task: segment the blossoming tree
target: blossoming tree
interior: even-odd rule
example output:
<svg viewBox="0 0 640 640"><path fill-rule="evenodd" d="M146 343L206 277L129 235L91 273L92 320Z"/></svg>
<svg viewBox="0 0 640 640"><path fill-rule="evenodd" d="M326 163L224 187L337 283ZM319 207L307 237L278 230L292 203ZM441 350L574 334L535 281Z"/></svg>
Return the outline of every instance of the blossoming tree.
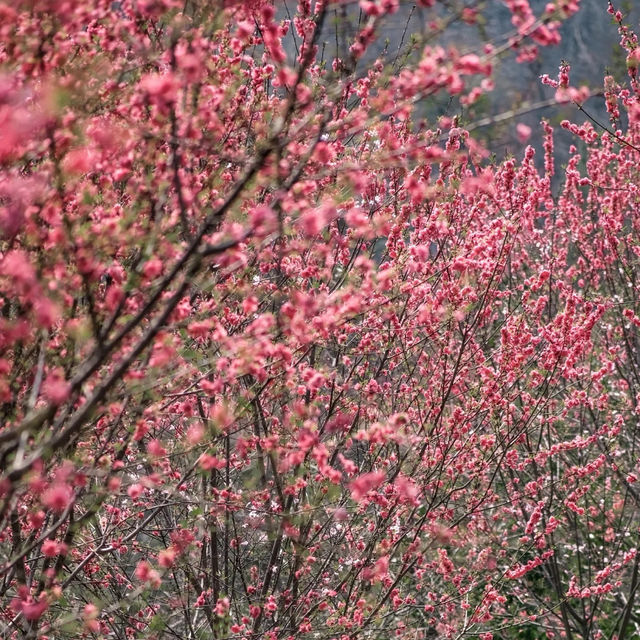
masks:
<svg viewBox="0 0 640 640"><path fill-rule="evenodd" d="M537 16L525 1L508 1L515 29L508 41L475 53L438 48L430 41L454 18L473 22L482 7L421 1L426 31L395 54L369 60L368 53L398 1L300 2L295 11L266 2L32 0L0 4L0 412L0 629L6 638L388 638L633 637L640 622L633 609L638 585L637 514L638 280L638 44L615 12L629 57L629 87L606 80L610 125L565 125L588 149L571 157L561 195L552 194L553 137L546 126L544 171L536 169L533 148L494 167L454 119L422 123L413 115L421 101L443 92L469 105L490 87L492 59L511 46L530 58L534 46L557 43L559 21L577 10L577 2L552 2ZM353 31L333 57L326 39L336 15ZM582 100L564 68L554 85L561 100Z"/></svg>

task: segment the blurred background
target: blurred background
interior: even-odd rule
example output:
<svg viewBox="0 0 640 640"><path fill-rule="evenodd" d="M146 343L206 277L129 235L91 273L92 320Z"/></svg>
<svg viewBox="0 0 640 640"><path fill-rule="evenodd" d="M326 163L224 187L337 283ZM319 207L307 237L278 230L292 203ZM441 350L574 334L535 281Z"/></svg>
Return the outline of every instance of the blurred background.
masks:
<svg viewBox="0 0 640 640"><path fill-rule="evenodd" d="M421 7L411 0L399 0L398 11L384 17L378 31L380 36L357 66L358 75L363 76L376 58L385 60L391 73L398 73L408 61L418 57L426 45L454 48L461 53L481 53L487 44L503 51L495 62L493 78L495 89L484 94L473 105L465 106L447 96L424 98L416 110L431 128L441 116L457 117L460 125L469 129L498 160L510 155L522 156L524 146L516 128L519 123L531 128L529 142L537 149L537 161L542 164L541 142L542 138L541 118L557 126L564 118L580 123L588 117L573 105L561 105L554 102L554 90L540 81L542 73L556 79L560 63L564 61L571 66L571 86L588 86L592 95L582 107L597 121L610 125L601 93L604 75L611 75L622 83L626 77L626 54L620 45L617 25L607 11L608 0L580 0L579 11L564 21L560 29L562 39L558 45L538 48L536 53L530 40L515 48L509 47L509 40L517 33L512 21L513 13L502 0L472 1L438 1L431 7ZM349 57L348 48L365 20L357 2L346 2L333 8L333 15L325 23L319 53L328 65L336 57L346 61ZM574 136L556 126L556 159L558 169L567 161L570 144L580 145ZM635 29L640 15L640 3L629 0L620 0L613 5L625 15L625 23ZM543 15L547 0L530 0L530 6L536 18ZM284 20L295 9L294 0L285 0L279 8ZM297 46L292 28L286 45L292 59L296 54Z"/></svg>

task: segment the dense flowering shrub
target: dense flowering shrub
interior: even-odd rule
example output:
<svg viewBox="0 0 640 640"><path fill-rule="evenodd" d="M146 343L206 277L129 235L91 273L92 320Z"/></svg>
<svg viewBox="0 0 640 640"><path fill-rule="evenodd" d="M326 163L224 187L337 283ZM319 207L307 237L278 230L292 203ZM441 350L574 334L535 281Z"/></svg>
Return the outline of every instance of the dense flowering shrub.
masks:
<svg viewBox="0 0 640 640"><path fill-rule="evenodd" d="M534 148L495 166L454 119L422 124L412 116L420 101L444 91L469 104L490 87L491 65L500 45L476 54L441 49L429 40L451 20L443 3L417 2L431 22L404 55L369 61L366 55L398 1L300 2L294 15L264 2L22 0L0 4L0 536L0 627L5 638L428 638L628 638L637 636L638 534L639 279L638 167L640 138L637 41L613 9L628 54L629 86L606 79L605 94L611 124L565 124L586 152L572 151L559 195L552 192L553 131L545 124L544 171L536 169ZM529 58L535 46L557 42L559 21L578 9L576 2L557 2L536 16L526 1L508 1L516 31L508 43ZM324 37L335 15L357 27L333 58ZM564 65L557 80L547 79L563 102L584 100ZM470 4L459 15L472 24L481 8Z"/></svg>

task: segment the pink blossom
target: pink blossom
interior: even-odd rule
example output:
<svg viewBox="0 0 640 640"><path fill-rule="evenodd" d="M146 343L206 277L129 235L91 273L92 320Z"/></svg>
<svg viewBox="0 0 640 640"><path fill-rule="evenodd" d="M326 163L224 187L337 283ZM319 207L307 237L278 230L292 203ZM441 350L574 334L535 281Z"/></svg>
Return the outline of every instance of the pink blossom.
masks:
<svg viewBox="0 0 640 640"><path fill-rule="evenodd" d="M74 493L72 489L69 485L61 483L55 483L48 488L43 494L41 500L42 504L56 513L62 513L71 505L74 499Z"/></svg>
<svg viewBox="0 0 640 640"><path fill-rule="evenodd" d="M92 169L96 160L95 155L92 151L86 148L81 148L70 151L65 158L64 163L65 170L71 173L81 174L86 173Z"/></svg>
<svg viewBox="0 0 640 640"><path fill-rule="evenodd" d="M144 487L141 484L137 483L129 486L127 493L129 497L135 500L140 497L144 491Z"/></svg>
<svg viewBox="0 0 640 640"><path fill-rule="evenodd" d="M34 304L34 310L37 323L44 328L51 328L58 320L60 316L60 312L56 304L48 298L44 297L39 297Z"/></svg>
<svg viewBox="0 0 640 640"><path fill-rule="evenodd" d="M205 434L204 427L199 423L195 423L188 428L186 436L188 441L190 445L198 444L203 438Z"/></svg>
<svg viewBox="0 0 640 640"><path fill-rule="evenodd" d="M357 502L361 501L369 491L371 491L379 487L384 482L386 475L380 471L375 471L360 475L349 484L352 499Z"/></svg>
<svg viewBox="0 0 640 640"><path fill-rule="evenodd" d="M65 554L67 550L67 545L61 542L55 541L57 540L48 539L43 542L41 550L44 556L49 557L54 557L61 554Z"/></svg>
<svg viewBox="0 0 640 640"><path fill-rule="evenodd" d="M309 211L305 213L301 216L299 221L303 232L308 236L316 236L329 222L335 218L337 212L334 206L327 204L325 204Z"/></svg>
<svg viewBox="0 0 640 640"><path fill-rule="evenodd" d="M376 579L380 579L388 574L389 566L389 556L385 555L377 559L374 565L372 578Z"/></svg>
<svg viewBox="0 0 640 640"><path fill-rule="evenodd" d="M92 603L87 603L83 609L82 618L84 622L85 628L92 633L98 633L100 629L100 624L97 619L99 615L99 610L97 606Z"/></svg>
<svg viewBox="0 0 640 640"><path fill-rule="evenodd" d="M415 505L419 504L418 500L417 500L420 493L419 489L415 482L406 476L400 475L395 479L394 485L399 496L402 500Z"/></svg>
<svg viewBox="0 0 640 640"><path fill-rule="evenodd" d="M140 561L136 567L134 574L136 578L142 582L149 583L152 587L157 588L161 585L161 581L160 574L155 570L145 561Z"/></svg>
<svg viewBox="0 0 640 640"><path fill-rule="evenodd" d="M163 447L161 442L157 439L151 439L147 445L147 450L149 454L157 458L165 456L167 453L166 449Z"/></svg>
<svg viewBox="0 0 640 640"><path fill-rule="evenodd" d="M358 470L357 465L352 461L347 458L340 452L337 457L344 471L347 475L351 475L355 474Z"/></svg>
<svg viewBox="0 0 640 640"><path fill-rule="evenodd" d="M59 405L65 402L69 397L71 389L71 384L64 379L64 373L62 369L58 368L50 372L45 379L42 385L42 392L44 397L50 402L55 405Z"/></svg>
<svg viewBox="0 0 640 640"><path fill-rule="evenodd" d="M532 132L530 127L521 122L516 125L516 130L518 141L523 144L527 142L530 137Z"/></svg>
<svg viewBox="0 0 640 640"><path fill-rule="evenodd" d="M159 276L163 270L163 265L161 260L157 258L152 258L144 264L143 271L145 278L152 280Z"/></svg>
<svg viewBox="0 0 640 640"><path fill-rule="evenodd" d="M273 209L265 205L259 205L249 210L249 217L250 223L256 233L263 235L265 235L274 231L277 225L277 216Z"/></svg>
<svg viewBox="0 0 640 640"><path fill-rule="evenodd" d="M487 63L483 63L480 57L474 54L468 54L459 58L455 65L457 70L466 74L482 74L489 75L491 72L491 65Z"/></svg>
<svg viewBox="0 0 640 640"><path fill-rule="evenodd" d="M215 606L215 613L217 617L222 617L226 616L229 610L230 606L230 601L228 597L223 597L218 599Z"/></svg>
<svg viewBox="0 0 640 640"><path fill-rule="evenodd" d="M198 463L201 469L205 470L222 469L226 468L226 462L214 456L205 453L200 456Z"/></svg>
<svg viewBox="0 0 640 640"><path fill-rule="evenodd" d="M36 278L35 271L32 266L26 253L20 250L15 250L6 254L0 261L0 275L6 276L23 285L32 285Z"/></svg>
<svg viewBox="0 0 640 640"><path fill-rule="evenodd" d="M140 86L149 96L154 102L162 104L174 102L177 95L178 84L176 79L173 74L169 73L161 74L155 73L144 76L140 82Z"/></svg>
<svg viewBox="0 0 640 640"><path fill-rule="evenodd" d="M250 613L251 617L255 619L259 617L261 614L261 607L256 605L252 605L251 607L250 605Z"/></svg>
<svg viewBox="0 0 640 640"><path fill-rule="evenodd" d="M39 529L42 525L46 518L45 512L39 509L38 511L30 513L27 516L28 521L31 526L35 529Z"/></svg>
<svg viewBox="0 0 640 640"><path fill-rule="evenodd" d="M158 554L158 565L164 568L169 568L174 566L176 557L176 551L171 547L163 550Z"/></svg>
<svg viewBox="0 0 640 640"><path fill-rule="evenodd" d="M255 24L248 20L242 20L237 22L237 29L236 34L241 40L245 40L252 35L255 29Z"/></svg>
<svg viewBox="0 0 640 640"><path fill-rule="evenodd" d="M36 621L40 619L49 606L46 596L44 593L36 601L31 596L27 596L23 601L17 598L12 601L11 605L14 610L22 612L22 614L27 621Z"/></svg>
<svg viewBox="0 0 640 640"><path fill-rule="evenodd" d="M316 146L313 153L313 158L315 161L325 165L332 161L335 156L335 152L331 146L325 142L320 141Z"/></svg>
<svg viewBox="0 0 640 640"><path fill-rule="evenodd" d="M631 51L629 53L626 60L627 68L634 72L637 70L640 65L640 47L636 47Z"/></svg>

